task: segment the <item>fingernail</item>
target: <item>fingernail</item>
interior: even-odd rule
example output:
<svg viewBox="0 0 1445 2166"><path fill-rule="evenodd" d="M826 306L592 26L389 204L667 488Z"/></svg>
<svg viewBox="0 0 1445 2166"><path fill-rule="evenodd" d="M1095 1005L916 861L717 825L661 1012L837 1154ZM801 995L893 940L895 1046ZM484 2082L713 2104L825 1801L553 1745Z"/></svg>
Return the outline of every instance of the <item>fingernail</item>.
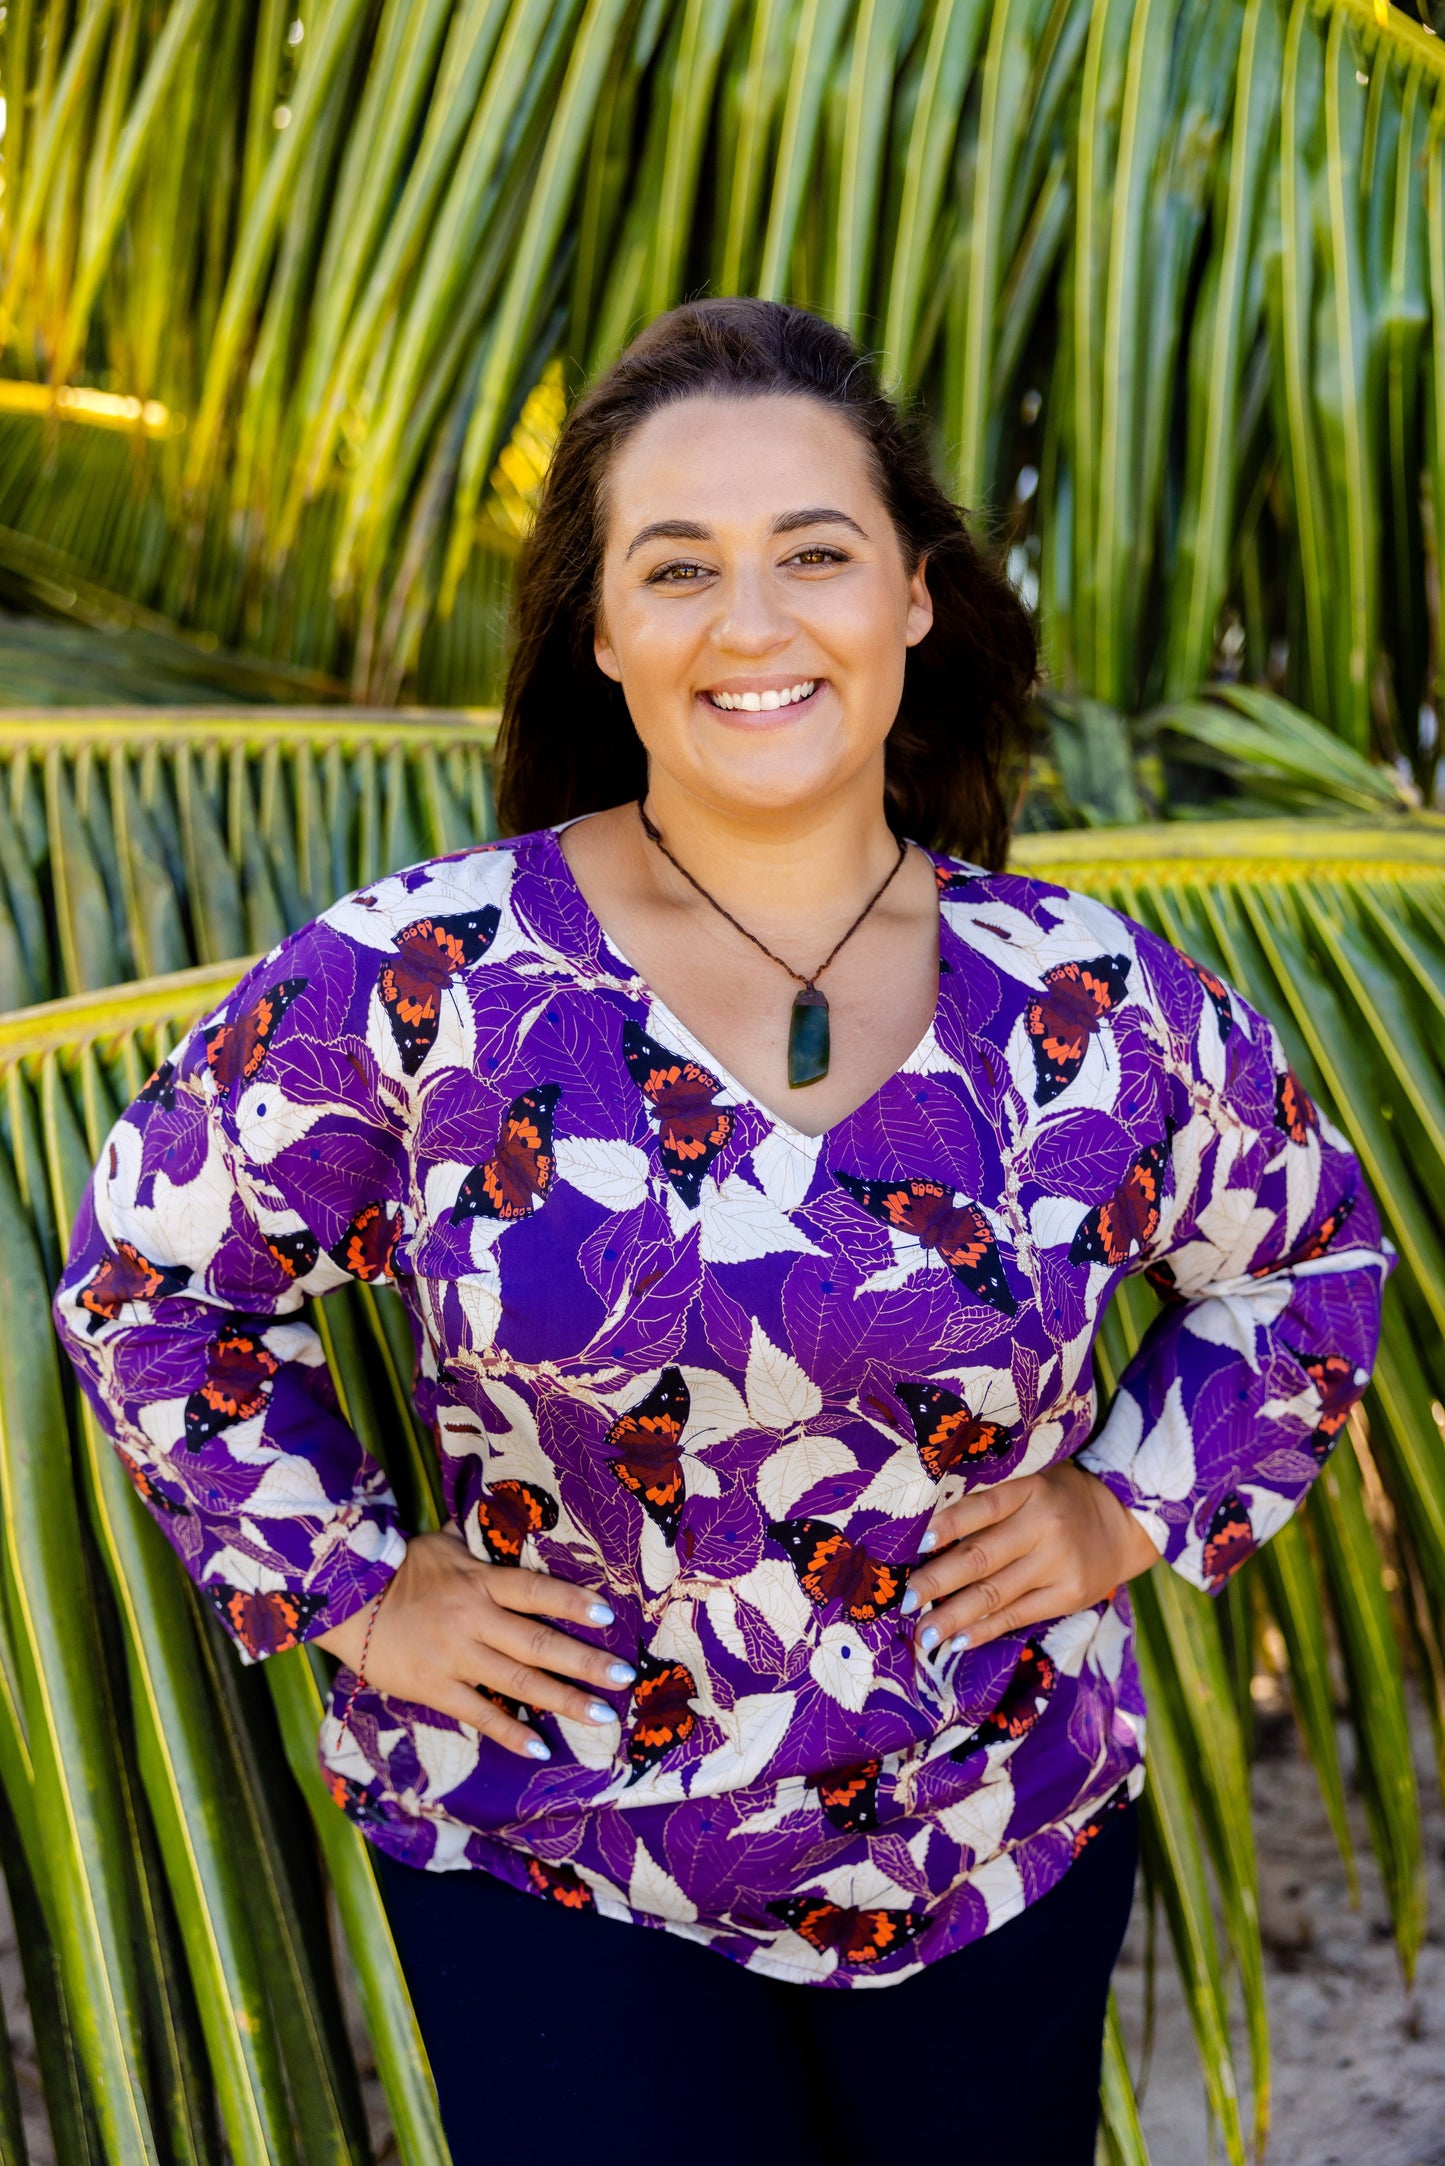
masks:
<svg viewBox="0 0 1445 2166"><path fill-rule="evenodd" d="M526 1745L526 1752L535 1759L548 1761L551 1757L550 1749L542 1739L532 1738Z"/></svg>
<svg viewBox="0 0 1445 2166"><path fill-rule="evenodd" d="M914 1588L909 1587L903 1597L900 1607L901 1613L905 1615L910 1614L918 1608L920 1600L918 1593Z"/></svg>
<svg viewBox="0 0 1445 2166"><path fill-rule="evenodd" d="M971 1643L968 1635L961 1633L954 1636L950 1643L950 1652L967 1649Z"/></svg>
<svg viewBox="0 0 1445 2166"><path fill-rule="evenodd" d="M937 1533L931 1529L927 1529L921 1537L918 1545L919 1553L925 1554L933 1550L937 1544Z"/></svg>
<svg viewBox="0 0 1445 2166"><path fill-rule="evenodd" d="M618 1719L613 1709L601 1702L595 1701L588 1704L587 1717L593 1722L600 1725L614 1722Z"/></svg>
<svg viewBox="0 0 1445 2166"><path fill-rule="evenodd" d="M589 1622L604 1627L615 1623L615 1612L607 1603L599 1601L591 1604L587 1613Z"/></svg>
<svg viewBox="0 0 1445 2166"><path fill-rule="evenodd" d="M617 1685L626 1685L634 1682L637 1674L633 1667L622 1661L613 1661L608 1668L608 1678Z"/></svg>
<svg viewBox="0 0 1445 2166"><path fill-rule="evenodd" d="M923 1630L919 1636L919 1645L925 1654L929 1653L937 1643L940 1637L939 1629L930 1623Z"/></svg>

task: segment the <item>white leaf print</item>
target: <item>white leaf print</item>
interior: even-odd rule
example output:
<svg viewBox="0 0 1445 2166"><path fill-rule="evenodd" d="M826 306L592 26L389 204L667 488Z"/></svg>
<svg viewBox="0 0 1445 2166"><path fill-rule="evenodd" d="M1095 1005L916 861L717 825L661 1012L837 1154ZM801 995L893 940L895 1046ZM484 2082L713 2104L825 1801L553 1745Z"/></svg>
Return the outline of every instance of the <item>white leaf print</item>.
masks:
<svg viewBox="0 0 1445 2166"><path fill-rule="evenodd" d="M479 1756L480 1734L468 1726L444 1729L420 1720L412 1726L412 1741L425 1773L428 1800L435 1802L460 1785L474 1770Z"/></svg>
<svg viewBox="0 0 1445 2166"><path fill-rule="evenodd" d="M854 1454L844 1442L827 1435L803 1435L775 1451L757 1472L757 1495L771 1519L787 1518L795 1502L821 1481L852 1472L857 1464Z"/></svg>
<svg viewBox="0 0 1445 2166"><path fill-rule="evenodd" d="M1170 1385L1160 1419L1147 1434L1129 1471L1137 1488L1144 1495L1179 1501L1188 1496L1195 1482L1196 1464L1191 1428L1183 1400L1182 1381L1177 1377Z"/></svg>
<svg viewBox="0 0 1445 2166"><path fill-rule="evenodd" d="M1031 1432L1023 1457L1012 1471L1010 1480L1032 1473L1052 1464L1057 1457L1064 1430L1062 1422L1056 1420L1043 1423Z"/></svg>
<svg viewBox="0 0 1445 2166"><path fill-rule="evenodd" d="M797 1694L772 1692L742 1696L731 1710L716 1709L713 1716L724 1731L724 1742L703 1757L696 1770L688 1795L714 1794L744 1786L758 1779L787 1734Z"/></svg>
<svg viewBox="0 0 1445 2166"><path fill-rule="evenodd" d="M610 1211L621 1212L637 1209L646 1201L649 1191L650 1164L646 1153L622 1140L563 1138L555 1142L556 1169L561 1178Z"/></svg>
<svg viewBox="0 0 1445 2166"><path fill-rule="evenodd" d="M1022 1878L1017 1864L1011 1854L1002 1854L993 1858L970 1876L970 1883L985 1900L989 1917L989 1930L993 1930L1021 1912L1025 1906Z"/></svg>
<svg viewBox="0 0 1445 2166"><path fill-rule="evenodd" d="M1112 1605L1100 1619L1087 1655L1088 1664L1112 1683L1117 1682L1122 1666L1123 1655L1128 1641L1128 1632Z"/></svg>
<svg viewBox="0 0 1445 2166"><path fill-rule="evenodd" d="M733 1583L733 1592L757 1609L777 1635L786 1650L790 1650L808 1635L812 1622L812 1606L803 1591L790 1565L779 1560L765 1559Z"/></svg>
<svg viewBox="0 0 1445 2166"><path fill-rule="evenodd" d="M785 1429L813 1418L821 1410L821 1392L793 1356L773 1343L760 1323L754 1319L746 1373L747 1404L754 1424L761 1428Z"/></svg>
<svg viewBox="0 0 1445 2166"><path fill-rule="evenodd" d="M274 1084L264 1079L251 1084L242 1094L235 1108L235 1119L243 1151L254 1164L267 1164L280 1152L305 1136L326 1113L348 1114L349 1109L335 1103L300 1104L286 1099Z"/></svg>
<svg viewBox="0 0 1445 2166"><path fill-rule="evenodd" d="M667 1587L677 1575L680 1561L675 1548L667 1544L661 1530L649 1515L644 1515L639 1542L639 1561L643 1579L650 1590L659 1591Z"/></svg>
<svg viewBox="0 0 1445 2166"><path fill-rule="evenodd" d="M474 1351L485 1352L493 1345L501 1319L502 1305L498 1278L496 1272L477 1272L460 1276L454 1282L459 1302L468 1326L471 1345Z"/></svg>
<svg viewBox="0 0 1445 2166"><path fill-rule="evenodd" d="M662 1917L681 1922L694 1922L697 1916L696 1906L684 1893L677 1882L652 1856L640 1839L637 1845L628 1898L632 1908L646 1915Z"/></svg>
<svg viewBox="0 0 1445 2166"><path fill-rule="evenodd" d="M1272 1489L1251 1484L1242 1486L1241 1494L1245 1502L1255 1540L1261 1545L1269 1540L1293 1515L1297 1501Z"/></svg>
<svg viewBox="0 0 1445 2166"><path fill-rule="evenodd" d="M815 1876L816 1884L829 1900L845 1908L860 1907L910 1907L910 1894L884 1871L870 1853L869 1857Z"/></svg>
<svg viewBox="0 0 1445 2166"><path fill-rule="evenodd" d="M699 1452L726 1441L751 1425L749 1410L741 1394L730 1378L715 1370L683 1365L682 1374L689 1393L690 1412L686 1430L686 1444L689 1452Z"/></svg>
<svg viewBox="0 0 1445 2166"><path fill-rule="evenodd" d="M1275 1224L1275 1213L1257 1205L1254 1190L1246 1188L1220 1190L1216 1184L1214 1196L1197 1215L1198 1230L1213 1243L1220 1255L1216 1274L1221 1278L1233 1278L1247 1271L1260 1244Z"/></svg>
<svg viewBox="0 0 1445 2166"><path fill-rule="evenodd" d="M1286 1250L1293 1246L1307 1221L1318 1193L1321 1164L1321 1155L1318 1137L1311 1134L1304 1145L1286 1144L1284 1152L1286 1187L1286 1219L1284 1233L1284 1246Z"/></svg>
<svg viewBox="0 0 1445 2166"><path fill-rule="evenodd" d="M936 1487L924 1471L916 1451L898 1451L877 1472L865 1491L852 1503L851 1510L879 1510L899 1519L931 1513L937 1499Z"/></svg>
<svg viewBox="0 0 1445 2166"><path fill-rule="evenodd" d="M740 1174L734 1172L721 1185L707 1180L702 1186L699 1216L701 1225L700 1259L703 1263L722 1264L746 1262L779 1252L823 1253L792 1220Z"/></svg>
<svg viewBox="0 0 1445 2166"><path fill-rule="evenodd" d="M1102 1428L1079 1456L1081 1463L1093 1472L1130 1472L1143 1435L1143 1418L1141 1406L1128 1390L1119 1390Z"/></svg>
<svg viewBox="0 0 1445 2166"><path fill-rule="evenodd" d="M810 1658L809 1670L814 1679L830 1697L852 1712L859 1712L866 1701L873 1677L873 1660L871 1652L854 1627L843 1623L837 1623L825 1628Z"/></svg>
<svg viewBox="0 0 1445 2166"><path fill-rule="evenodd" d="M287 1455L273 1460L246 1501L247 1512L268 1518L305 1517L323 1519L334 1513L335 1507L330 1501L312 1462L298 1455Z"/></svg>
<svg viewBox="0 0 1445 2166"><path fill-rule="evenodd" d="M800 1812L815 1813L816 1805L803 1777L787 1777L779 1781L774 1792L773 1804L736 1822L736 1833L763 1833L772 1831Z"/></svg>
<svg viewBox="0 0 1445 2166"><path fill-rule="evenodd" d="M1000 1771L998 1779L985 1783L968 1797L939 1812L938 1823L948 1837L968 1850L974 1858L987 1859L997 1852L1014 1807L1013 1783L1004 1769Z"/></svg>
<svg viewBox="0 0 1445 2166"><path fill-rule="evenodd" d="M595 1725L590 1722L559 1715L556 1718L565 1748L582 1766L594 1769L611 1768L617 1759L620 1735L617 1725Z"/></svg>
<svg viewBox="0 0 1445 2166"><path fill-rule="evenodd" d="M782 1212L790 1212L801 1204L813 1181L822 1137L807 1137L775 1127L751 1152L754 1170L768 1199Z"/></svg>
<svg viewBox="0 0 1445 2166"><path fill-rule="evenodd" d="M744 1663L748 1659L746 1643L738 1624L735 1596L728 1588L718 1588L709 1593L705 1604L708 1620L716 1636L734 1659Z"/></svg>
<svg viewBox="0 0 1445 2166"><path fill-rule="evenodd" d="M718 1473L703 1460L689 1452L683 1455L686 1494L699 1497L718 1498L722 1495L722 1485Z"/></svg>
<svg viewBox="0 0 1445 2166"><path fill-rule="evenodd" d="M1063 1618L1043 1636L1041 1644L1062 1675L1077 1676L1082 1670L1086 1655L1098 1629L1099 1619L1093 1610L1084 1610Z"/></svg>

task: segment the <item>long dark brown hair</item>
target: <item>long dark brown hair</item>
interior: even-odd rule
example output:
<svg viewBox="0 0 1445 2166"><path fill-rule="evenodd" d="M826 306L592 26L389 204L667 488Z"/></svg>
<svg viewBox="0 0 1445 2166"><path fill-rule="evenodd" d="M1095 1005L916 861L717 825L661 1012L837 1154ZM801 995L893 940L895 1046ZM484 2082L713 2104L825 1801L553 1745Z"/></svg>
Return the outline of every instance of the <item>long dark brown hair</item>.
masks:
<svg viewBox="0 0 1445 2166"><path fill-rule="evenodd" d="M907 654L902 698L885 750L887 817L896 832L994 868L1004 863L1010 825L1005 782L1038 666L1034 623L1001 569L969 536L961 512L935 479L920 425L883 394L871 363L843 331L804 309L752 298L718 298L682 304L652 323L577 402L562 428L520 569L514 644L498 745L498 813L502 833L521 833L640 797L647 787L646 758L619 685L598 668L593 648L605 536L605 480L618 448L651 413L686 396L805 395L843 414L866 446L910 576L923 556L934 609L932 628Z"/></svg>

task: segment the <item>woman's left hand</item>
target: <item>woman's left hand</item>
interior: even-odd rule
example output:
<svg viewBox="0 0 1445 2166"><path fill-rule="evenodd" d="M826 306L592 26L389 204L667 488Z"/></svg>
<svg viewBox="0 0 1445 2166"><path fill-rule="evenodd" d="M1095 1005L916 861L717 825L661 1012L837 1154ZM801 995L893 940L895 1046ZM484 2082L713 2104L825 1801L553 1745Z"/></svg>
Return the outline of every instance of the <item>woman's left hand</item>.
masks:
<svg viewBox="0 0 1445 2166"><path fill-rule="evenodd" d="M970 1492L934 1514L921 1544L930 1554L912 1569L902 1609L917 1618L916 1643L926 1656L956 1640L969 1648L1088 1607L1106 1598L1115 1587L1148 1569L1160 1555L1146 1531L1103 1482L1068 1459L1038 1473Z"/></svg>

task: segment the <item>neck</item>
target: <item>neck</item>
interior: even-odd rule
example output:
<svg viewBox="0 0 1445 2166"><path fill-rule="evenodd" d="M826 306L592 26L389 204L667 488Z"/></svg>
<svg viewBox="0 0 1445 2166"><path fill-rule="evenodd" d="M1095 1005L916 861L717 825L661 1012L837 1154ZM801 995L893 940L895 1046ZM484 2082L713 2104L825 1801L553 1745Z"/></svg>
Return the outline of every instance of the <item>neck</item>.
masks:
<svg viewBox="0 0 1445 2166"><path fill-rule="evenodd" d="M897 860L898 844L884 814L881 756L876 768L832 796L782 808L722 808L699 799L655 771L644 802L647 813L671 853L696 881L739 914L776 915L802 921L836 914L840 898L865 895L882 880ZM637 834L655 882L668 887L678 876L646 839L639 822Z"/></svg>

